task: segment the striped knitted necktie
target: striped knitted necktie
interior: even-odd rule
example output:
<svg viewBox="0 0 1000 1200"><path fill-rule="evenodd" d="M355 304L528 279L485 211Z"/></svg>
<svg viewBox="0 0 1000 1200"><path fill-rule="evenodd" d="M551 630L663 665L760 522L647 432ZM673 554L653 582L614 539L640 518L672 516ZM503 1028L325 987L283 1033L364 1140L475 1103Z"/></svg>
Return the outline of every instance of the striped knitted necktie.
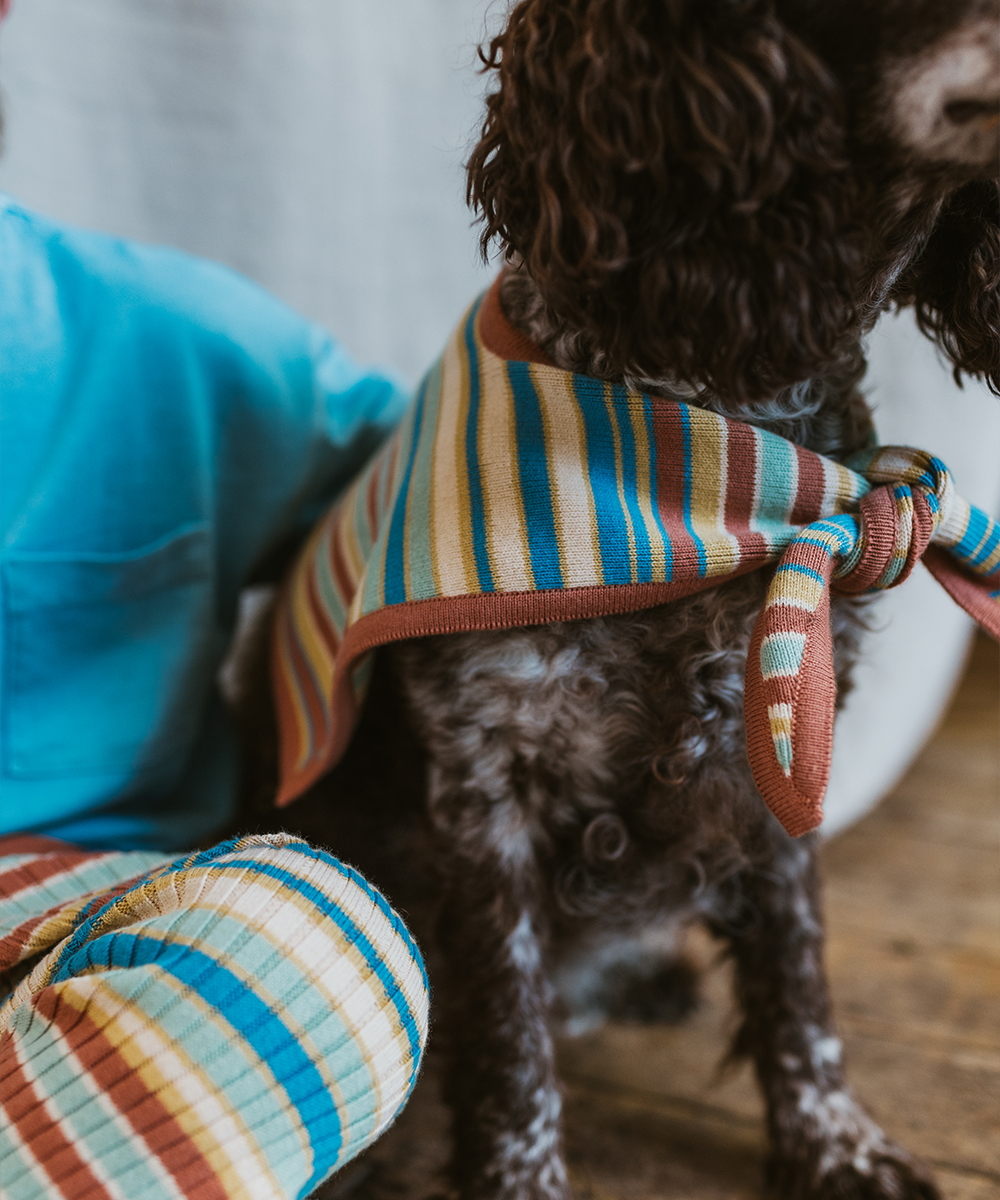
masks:
<svg viewBox="0 0 1000 1200"><path fill-rule="evenodd" d="M745 691L748 750L756 785L787 831L797 836L819 824L831 759L835 692L829 617L829 592L856 594L900 584L920 557L951 595L995 637L1000 637L1000 527L957 495L945 465L922 451L896 447L867 450L843 465L760 429L700 409L561 370L504 320L495 285L467 313L425 379L403 424L314 531L288 578L280 600L273 645L273 674L281 743L280 805L290 802L333 766L347 745L367 682L372 648L391 641L463 630L514 627L640 610L711 587L751 570L778 563L750 648Z"/></svg>

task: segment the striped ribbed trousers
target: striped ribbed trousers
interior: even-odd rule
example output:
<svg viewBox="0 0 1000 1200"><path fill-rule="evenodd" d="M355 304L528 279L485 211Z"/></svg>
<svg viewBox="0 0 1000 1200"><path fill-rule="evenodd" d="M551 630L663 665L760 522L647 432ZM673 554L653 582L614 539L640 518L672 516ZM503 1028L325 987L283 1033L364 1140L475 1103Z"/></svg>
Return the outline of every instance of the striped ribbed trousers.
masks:
<svg viewBox="0 0 1000 1200"><path fill-rule="evenodd" d="M204 1200L306 1197L321 1181L377 1138L404 1105L415 1079L427 1031L428 990L420 955L399 917L364 879L325 852L287 835L247 836L177 860L143 852L90 852L34 836L0 838L0 1104L0 1191L6 1200Z"/></svg>

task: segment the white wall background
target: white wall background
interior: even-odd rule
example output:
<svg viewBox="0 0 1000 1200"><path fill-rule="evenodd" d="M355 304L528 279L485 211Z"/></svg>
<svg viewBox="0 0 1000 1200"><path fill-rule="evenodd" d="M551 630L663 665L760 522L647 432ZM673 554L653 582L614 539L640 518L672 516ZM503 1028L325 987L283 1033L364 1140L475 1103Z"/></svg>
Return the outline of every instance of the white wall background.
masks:
<svg viewBox="0 0 1000 1200"><path fill-rule="evenodd" d="M461 163L480 120L482 83L475 71L475 49L485 30L487 0L18 0L0 35L0 75L7 129L0 187L54 217L140 239L165 242L223 261L258 280L307 315L324 322L360 359L392 364L414 381L436 354L462 308L490 276L477 260L475 237L464 202ZM905 587L885 596L857 690L841 720L825 828L833 831L865 809L899 776L935 722L961 663L969 625L922 569ZM958 391L932 349L905 319L883 322L873 339L871 376L882 440L926 446L949 463L965 496L995 512L1000 505L1000 403L978 386ZM489 19L496 25L505 5L498 0Z"/></svg>

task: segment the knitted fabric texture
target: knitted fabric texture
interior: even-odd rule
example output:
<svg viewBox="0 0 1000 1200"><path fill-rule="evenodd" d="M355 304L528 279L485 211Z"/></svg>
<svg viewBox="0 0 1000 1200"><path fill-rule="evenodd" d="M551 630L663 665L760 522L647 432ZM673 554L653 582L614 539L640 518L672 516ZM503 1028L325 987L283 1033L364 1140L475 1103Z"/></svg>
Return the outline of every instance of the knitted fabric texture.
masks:
<svg viewBox="0 0 1000 1200"><path fill-rule="evenodd" d="M798 835L820 823L832 751L835 690L829 622L829 595L890 587L902 581L920 556L952 595L995 636L1000 636L1000 600L994 575L1000 566L1000 528L956 494L945 465L923 452L897 447L869 450L842 465L770 433L684 403L639 393L559 369L503 319L495 286L469 310L425 380L398 432L314 531L284 587L275 625L272 667L281 741L281 805L299 795L338 760L348 742L367 680L372 647L395 640L464 630L522 626L647 608L779 562L749 650L745 695L749 755L758 790L789 832Z"/></svg>
<svg viewBox="0 0 1000 1200"><path fill-rule="evenodd" d="M149 853L90 852L44 838L12 837L0 840L0 963L9 991L0 1011L0 1100L4 1133L0 1158L4 1200L195 1200L242 1197L272 1200L306 1196L326 1177L372 1142L396 1116L413 1086L427 1031L428 988L420 956L398 916L362 878L327 854L286 835L244 837L173 862Z"/></svg>

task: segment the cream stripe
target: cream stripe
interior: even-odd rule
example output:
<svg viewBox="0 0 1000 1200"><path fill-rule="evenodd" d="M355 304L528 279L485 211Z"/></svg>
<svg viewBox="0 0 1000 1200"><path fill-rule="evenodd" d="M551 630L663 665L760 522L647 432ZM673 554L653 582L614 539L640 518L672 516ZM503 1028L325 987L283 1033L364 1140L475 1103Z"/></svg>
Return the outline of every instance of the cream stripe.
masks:
<svg viewBox="0 0 1000 1200"><path fill-rule="evenodd" d="M535 588L519 475L513 391L505 369L493 363L481 362L478 437L477 448L484 505L484 516L489 562L497 590L526 591Z"/></svg>
<svg viewBox="0 0 1000 1200"><path fill-rule="evenodd" d="M691 410L692 465L691 469L692 489L691 520L694 531L704 543L706 554L706 575L713 576L732 573L739 561L738 541L725 529L724 516L726 490L728 437L725 421L717 415Z"/></svg>
<svg viewBox="0 0 1000 1200"><path fill-rule="evenodd" d="M566 587L602 585L604 581L593 492L590 485L584 422L578 403L571 390L570 375L533 364L530 369L539 399L549 464L549 478L562 576Z"/></svg>
<svg viewBox="0 0 1000 1200"><path fill-rule="evenodd" d="M942 518L931 539L936 544L947 546L959 545L965 534L971 519L971 506L964 498L953 493L949 498L947 510L942 506Z"/></svg>
<svg viewBox="0 0 1000 1200"><path fill-rule="evenodd" d="M420 968L411 956L404 940L396 931L391 920L346 873L336 872L337 890L317 879L317 874L333 876L334 868L321 860L307 858L292 848L278 848L259 858L262 864L277 866L320 890L350 918L355 925L364 930L370 941L384 951L388 947L399 947L400 953L405 955L405 970L398 974L396 981L421 1032L426 1032L427 997ZM286 893L278 897L282 906L293 900L295 907L313 920L321 919L324 927L333 931L333 940L338 942L343 935L335 923L299 892ZM218 903L214 898L214 888L223 886L221 876L210 867L222 868L227 864L223 858L203 868L191 869L184 872L186 880L198 873L206 877L209 888L199 888L198 897L204 902ZM241 884L251 883L259 894L277 895L286 886L269 876L255 873L248 882L245 868L237 868ZM364 962L364 955L354 947L359 962ZM291 954L296 951L286 945L284 951ZM185 894L184 906L192 902ZM253 853L250 849L240 853Z"/></svg>

